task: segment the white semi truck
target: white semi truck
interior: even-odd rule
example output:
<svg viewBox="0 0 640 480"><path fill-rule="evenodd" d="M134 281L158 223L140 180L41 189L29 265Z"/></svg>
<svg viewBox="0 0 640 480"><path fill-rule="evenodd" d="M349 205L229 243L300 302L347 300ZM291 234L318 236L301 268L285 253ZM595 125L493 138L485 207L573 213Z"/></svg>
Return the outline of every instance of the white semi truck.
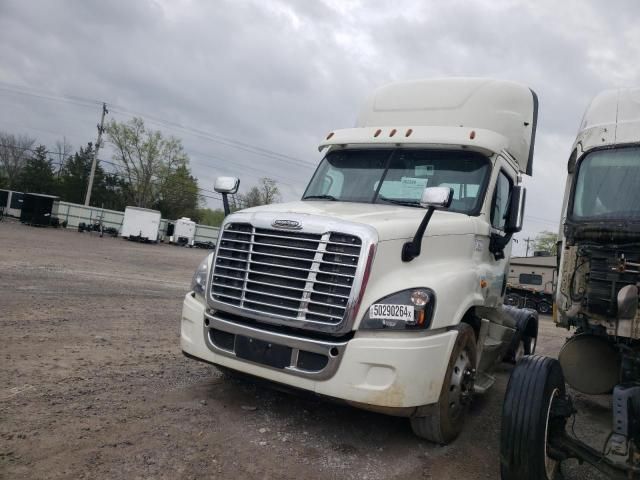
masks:
<svg viewBox="0 0 640 480"><path fill-rule="evenodd" d="M595 97L586 111L568 161L568 175L563 202L559 266L554 317L559 327L572 330L557 359L535 355L522 360L513 371L506 393L503 411L501 448L502 480L552 480L560 477L560 462L572 458L589 463L612 479L640 479L640 312L638 308L638 290L640 279L640 88L606 91ZM588 445L567 431L569 419L578 413L571 398L576 391L583 395L611 395L611 431L604 444Z"/></svg>
<svg viewBox="0 0 640 480"><path fill-rule="evenodd" d="M531 173L538 101L531 89L508 81L459 78L398 83L377 90L364 105L355 128L331 131L322 141L319 149L326 152L300 201L252 208L225 217L216 250L198 267L182 309L181 344L184 354L234 372L240 372L379 412L409 417L414 433L433 442L448 443L460 433L473 391L481 392L493 385L492 369L506 357L534 352L538 321L535 312L502 307L512 234L521 228L525 193L520 176ZM223 193L238 187L234 179L223 178L215 189Z"/></svg>

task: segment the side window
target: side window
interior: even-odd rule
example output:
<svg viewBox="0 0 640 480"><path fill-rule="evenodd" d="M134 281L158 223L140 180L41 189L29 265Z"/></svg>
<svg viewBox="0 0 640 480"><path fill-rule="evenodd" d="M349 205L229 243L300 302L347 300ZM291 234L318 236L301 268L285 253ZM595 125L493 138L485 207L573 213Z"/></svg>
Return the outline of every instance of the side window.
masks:
<svg viewBox="0 0 640 480"><path fill-rule="evenodd" d="M491 221L493 227L499 230L504 230L512 185L512 180L502 171L500 171L497 180L492 202Z"/></svg>

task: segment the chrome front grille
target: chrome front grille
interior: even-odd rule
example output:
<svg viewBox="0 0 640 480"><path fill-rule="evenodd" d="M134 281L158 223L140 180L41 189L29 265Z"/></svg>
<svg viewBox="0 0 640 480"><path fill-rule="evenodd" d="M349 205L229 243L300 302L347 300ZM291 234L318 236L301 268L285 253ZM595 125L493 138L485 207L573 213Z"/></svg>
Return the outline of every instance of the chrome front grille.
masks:
<svg viewBox="0 0 640 480"><path fill-rule="evenodd" d="M332 325L340 324L345 317L351 296L362 247L362 239L355 235L335 232L320 234L285 231L254 227L248 223L231 223L226 225L220 237L211 283L211 296L214 301L246 310L284 319Z"/></svg>

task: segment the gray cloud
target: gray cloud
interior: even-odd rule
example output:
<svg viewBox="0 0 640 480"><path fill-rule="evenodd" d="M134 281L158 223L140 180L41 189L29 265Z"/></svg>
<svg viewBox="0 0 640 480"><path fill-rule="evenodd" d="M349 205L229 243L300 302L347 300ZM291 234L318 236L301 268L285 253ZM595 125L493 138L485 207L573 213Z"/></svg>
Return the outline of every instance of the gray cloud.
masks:
<svg viewBox="0 0 640 480"><path fill-rule="evenodd" d="M525 236L556 225L564 186L566 158L581 115L589 99L603 88L639 84L640 32L636 26L640 5L632 0L616 2L487 1L415 2L368 2L282 0L260 1L75 1L58 2L5 0L0 6L0 130L29 133L48 145L64 135L77 147L94 139L99 107L20 95L2 88L8 84L28 86L33 91L107 101L112 107L111 119L127 120L133 111L145 115L150 126L181 137L192 158L192 169L206 189L218 174L238 174L246 187L265 174L280 180L287 200L299 196L313 168L307 164L251 153L168 125L157 118L227 137L314 163L320 159L315 144L330 129L352 126L361 101L372 89L394 80L451 75L491 76L522 81L536 90L540 99L540 120L533 179L526 180L530 191Z"/></svg>

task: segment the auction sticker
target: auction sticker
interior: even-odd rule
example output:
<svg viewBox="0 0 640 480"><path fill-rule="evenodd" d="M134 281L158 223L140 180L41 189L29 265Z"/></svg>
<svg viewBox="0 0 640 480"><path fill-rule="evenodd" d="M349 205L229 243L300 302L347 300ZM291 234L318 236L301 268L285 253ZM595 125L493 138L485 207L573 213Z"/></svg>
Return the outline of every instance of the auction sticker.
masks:
<svg viewBox="0 0 640 480"><path fill-rule="evenodd" d="M372 319L384 319L397 320L409 322L414 322L414 306L393 304L374 304L370 307L369 316Z"/></svg>

